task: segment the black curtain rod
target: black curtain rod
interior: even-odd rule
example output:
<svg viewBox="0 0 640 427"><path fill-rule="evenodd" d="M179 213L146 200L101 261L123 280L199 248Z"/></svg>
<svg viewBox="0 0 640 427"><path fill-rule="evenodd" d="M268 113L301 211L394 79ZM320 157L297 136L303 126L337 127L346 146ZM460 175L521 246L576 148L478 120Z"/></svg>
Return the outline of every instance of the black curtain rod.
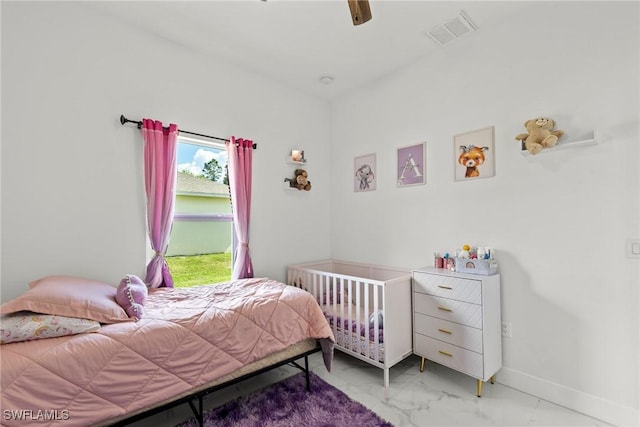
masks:
<svg viewBox="0 0 640 427"><path fill-rule="evenodd" d="M183 130L179 129L179 133L184 133L201 137L218 140L226 142L231 141L228 139L197 133ZM120 115L120 121L123 126L127 123L135 123L140 130L143 124L142 121L136 121L127 119L124 115ZM255 142L252 147L257 150L257 145Z"/></svg>

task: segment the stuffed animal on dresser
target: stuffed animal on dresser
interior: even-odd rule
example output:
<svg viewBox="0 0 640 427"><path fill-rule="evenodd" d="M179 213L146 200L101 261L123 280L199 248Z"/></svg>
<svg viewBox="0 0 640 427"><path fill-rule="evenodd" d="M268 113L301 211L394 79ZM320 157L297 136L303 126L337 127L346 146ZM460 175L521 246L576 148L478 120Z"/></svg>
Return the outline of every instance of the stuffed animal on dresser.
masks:
<svg viewBox="0 0 640 427"><path fill-rule="evenodd" d="M549 118L540 117L526 121L524 125L528 132L528 133L519 134L514 138L523 142L524 146L532 155L538 154L544 148L549 148L554 146L560 137L564 135L564 131L560 130L552 130L555 125L555 121Z"/></svg>

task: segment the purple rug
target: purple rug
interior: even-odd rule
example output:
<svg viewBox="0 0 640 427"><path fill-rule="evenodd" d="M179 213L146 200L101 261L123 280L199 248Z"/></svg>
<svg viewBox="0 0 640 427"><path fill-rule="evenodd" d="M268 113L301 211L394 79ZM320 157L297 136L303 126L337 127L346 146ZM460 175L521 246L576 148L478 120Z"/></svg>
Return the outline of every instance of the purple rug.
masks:
<svg viewBox="0 0 640 427"><path fill-rule="evenodd" d="M393 426L359 403L354 401L341 391L328 384L314 374L310 372L311 392L306 390L304 373L300 373L248 395L237 398L215 409L205 412L204 420L206 427L277 427L281 426L338 427L393 427ZM193 418L177 427L197 427L197 421Z"/></svg>

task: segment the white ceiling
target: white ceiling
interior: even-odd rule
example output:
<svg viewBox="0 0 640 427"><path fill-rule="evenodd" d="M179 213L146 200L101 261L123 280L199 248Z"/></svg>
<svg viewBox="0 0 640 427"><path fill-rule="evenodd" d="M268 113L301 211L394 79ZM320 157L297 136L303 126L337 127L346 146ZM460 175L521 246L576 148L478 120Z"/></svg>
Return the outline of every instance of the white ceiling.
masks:
<svg viewBox="0 0 640 427"><path fill-rule="evenodd" d="M462 9L481 32L515 15L529 2L511 1L494 2L482 1L430 1L370 0L373 20L358 26L352 26L347 0L269 0L197 1L175 0L171 1L112 1L85 3L103 13L108 13L161 37L211 56L218 61L230 61L271 77L290 87L327 99L331 99L395 71L446 47L439 46L426 35L428 30L457 16ZM325 85L318 80L323 75L334 76L333 84ZM464 43L463 38L454 43Z"/></svg>

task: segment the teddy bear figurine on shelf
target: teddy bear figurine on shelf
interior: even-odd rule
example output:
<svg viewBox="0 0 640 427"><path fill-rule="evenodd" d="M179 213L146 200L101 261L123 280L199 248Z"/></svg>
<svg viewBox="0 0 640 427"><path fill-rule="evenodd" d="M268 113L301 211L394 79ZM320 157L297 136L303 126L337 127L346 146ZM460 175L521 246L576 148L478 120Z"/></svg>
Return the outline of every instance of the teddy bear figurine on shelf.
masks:
<svg viewBox="0 0 640 427"><path fill-rule="evenodd" d="M290 188L296 188L299 190L304 190L309 191L311 188L311 182L307 179L308 173L303 169L296 169L294 173L294 178L285 178L284 181L289 183Z"/></svg>
<svg viewBox="0 0 640 427"><path fill-rule="evenodd" d="M564 131L560 130L552 130L555 125L555 121L549 118L540 117L526 121L524 125L528 132L528 133L519 134L514 138L521 141L526 149L533 155L538 154L544 148L549 148L554 146L560 137L564 135Z"/></svg>

